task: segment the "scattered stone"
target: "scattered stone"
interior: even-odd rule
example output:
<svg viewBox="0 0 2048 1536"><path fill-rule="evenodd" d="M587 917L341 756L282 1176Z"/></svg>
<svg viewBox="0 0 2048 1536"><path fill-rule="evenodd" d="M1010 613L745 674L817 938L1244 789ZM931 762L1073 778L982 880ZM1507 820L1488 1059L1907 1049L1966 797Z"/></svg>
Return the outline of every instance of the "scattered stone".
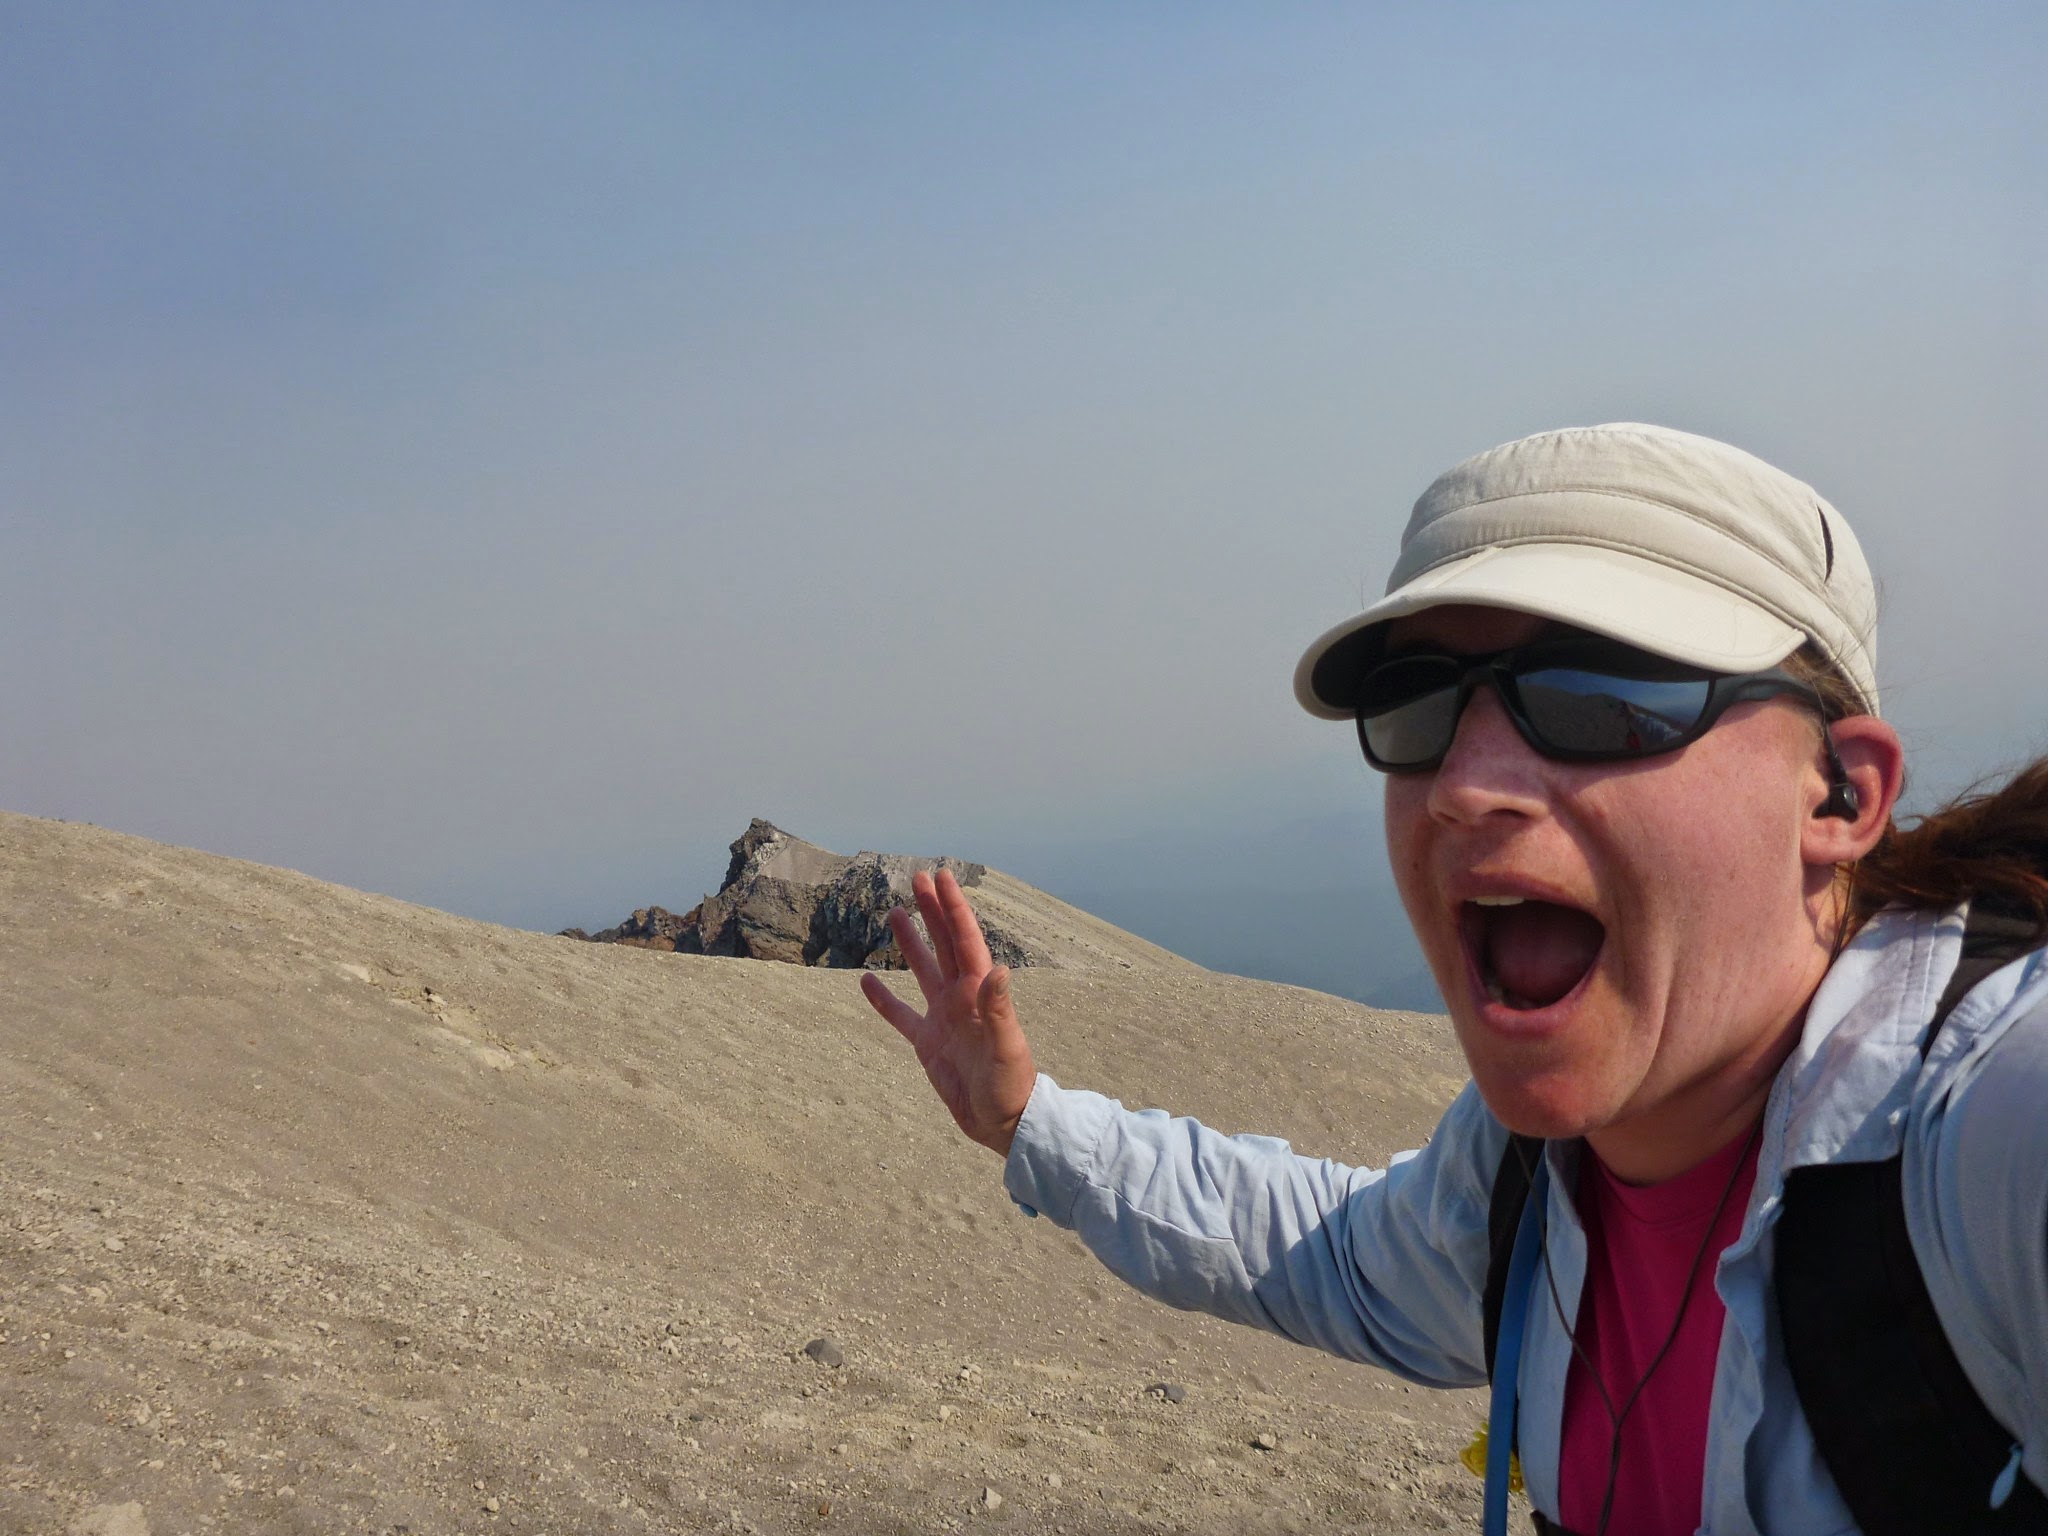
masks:
<svg viewBox="0 0 2048 1536"><path fill-rule="evenodd" d="M803 1348L802 1353L818 1364L830 1368L840 1368L844 1362L843 1350L830 1337L819 1337L811 1340Z"/></svg>
<svg viewBox="0 0 2048 1536"><path fill-rule="evenodd" d="M494 1515L498 1513L502 1507L500 1499L494 1495L483 1500L483 1508L486 1512Z"/></svg>
<svg viewBox="0 0 2048 1536"><path fill-rule="evenodd" d="M949 1421L953 1416L955 1411L952 1406L941 1404L937 1410L937 1417L939 1422L944 1423Z"/></svg>
<svg viewBox="0 0 2048 1536"><path fill-rule="evenodd" d="M123 1251L125 1244L121 1238L114 1236L109 1236L104 1239L104 1246L107 1251L117 1253Z"/></svg>
<svg viewBox="0 0 2048 1536"><path fill-rule="evenodd" d="M979 1507L986 1512L992 1513L1000 1508L1004 1502L1002 1496L991 1486L985 1486L978 1501Z"/></svg>
<svg viewBox="0 0 2048 1536"><path fill-rule="evenodd" d="M118 1505L103 1504L86 1511L68 1526L69 1536L150 1536L150 1527L140 1502L132 1501Z"/></svg>
<svg viewBox="0 0 2048 1536"><path fill-rule="evenodd" d="M1253 1437L1250 1443L1256 1449L1266 1452L1271 1452L1278 1449L1278 1439L1271 1431L1262 1431Z"/></svg>
<svg viewBox="0 0 2048 1536"><path fill-rule="evenodd" d="M1179 1404L1186 1399L1186 1388L1178 1383L1156 1382L1145 1388L1147 1396L1173 1404Z"/></svg>
<svg viewBox="0 0 2048 1536"><path fill-rule="evenodd" d="M1057 1490L1063 1486L1063 1480L1060 1473L1053 1471L1045 1474L1045 1482L1048 1487Z"/></svg>

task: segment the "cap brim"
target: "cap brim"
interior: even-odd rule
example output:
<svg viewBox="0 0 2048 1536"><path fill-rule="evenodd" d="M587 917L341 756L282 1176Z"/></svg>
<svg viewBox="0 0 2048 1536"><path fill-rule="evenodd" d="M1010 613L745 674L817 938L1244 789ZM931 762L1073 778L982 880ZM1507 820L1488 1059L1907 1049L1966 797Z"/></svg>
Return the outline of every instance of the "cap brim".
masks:
<svg viewBox="0 0 2048 1536"><path fill-rule="evenodd" d="M1296 698L1312 715L1336 721L1352 717L1358 679L1379 653L1386 622L1433 607L1457 604L1502 608L1546 618L1618 639L1680 662L1724 672L1745 672L1774 666L1806 640L1804 633L1724 587L1659 562L1600 546L1545 542L1490 547L1428 570L1356 616L1319 637L1302 656L1293 678Z"/></svg>

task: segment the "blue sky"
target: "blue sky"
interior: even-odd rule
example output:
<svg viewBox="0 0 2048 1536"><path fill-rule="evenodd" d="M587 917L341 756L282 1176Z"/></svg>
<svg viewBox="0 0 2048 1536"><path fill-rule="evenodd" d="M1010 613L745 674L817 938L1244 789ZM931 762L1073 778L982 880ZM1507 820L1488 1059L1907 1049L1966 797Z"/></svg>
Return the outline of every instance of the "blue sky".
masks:
<svg viewBox="0 0 2048 1536"><path fill-rule="evenodd" d="M7 7L0 95L0 804L204 846L522 926L596 925L650 899L685 906L718 880L725 843L760 814L820 843L981 857L1220 962L1340 983L1414 969L1378 867L1378 790L1344 737L1294 708L1287 681L1301 645L1381 586L1407 506L1438 469L1496 441L1558 424L1645 418L1729 438L1817 484L1861 532L1888 598L1880 670L1926 798L2048 747L2037 581L2048 552L2034 452L2048 408L2048 23L2039 7L697 6Z"/></svg>

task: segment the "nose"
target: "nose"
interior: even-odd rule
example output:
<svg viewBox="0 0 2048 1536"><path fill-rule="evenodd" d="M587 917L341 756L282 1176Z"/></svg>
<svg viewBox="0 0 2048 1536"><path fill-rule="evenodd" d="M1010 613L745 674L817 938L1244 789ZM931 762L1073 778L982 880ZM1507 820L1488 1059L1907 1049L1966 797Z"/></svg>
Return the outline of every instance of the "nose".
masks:
<svg viewBox="0 0 2048 1536"><path fill-rule="evenodd" d="M1430 816L1442 822L1475 823L1493 814L1536 816L1543 810L1543 760L1522 738L1493 687L1483 683L1475 688L1458 722L1450 748L1432 776L1427 803Z"/></svg>

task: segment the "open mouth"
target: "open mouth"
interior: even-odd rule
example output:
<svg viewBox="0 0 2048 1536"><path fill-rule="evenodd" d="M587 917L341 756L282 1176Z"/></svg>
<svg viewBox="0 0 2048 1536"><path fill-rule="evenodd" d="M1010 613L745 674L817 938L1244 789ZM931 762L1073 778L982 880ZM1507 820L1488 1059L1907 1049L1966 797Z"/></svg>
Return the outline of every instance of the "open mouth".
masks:
<svg viewBox="0 0 2048 1536"><path fill-rule="evenodd" d="M1605 926L1588 911L1548 901L1512 896L1488 896L1460 903L1460 933L1486 998L1516 1011L1532 1011L1551 1006L1571 994L1591 971L1605 942Z"/></svg>

